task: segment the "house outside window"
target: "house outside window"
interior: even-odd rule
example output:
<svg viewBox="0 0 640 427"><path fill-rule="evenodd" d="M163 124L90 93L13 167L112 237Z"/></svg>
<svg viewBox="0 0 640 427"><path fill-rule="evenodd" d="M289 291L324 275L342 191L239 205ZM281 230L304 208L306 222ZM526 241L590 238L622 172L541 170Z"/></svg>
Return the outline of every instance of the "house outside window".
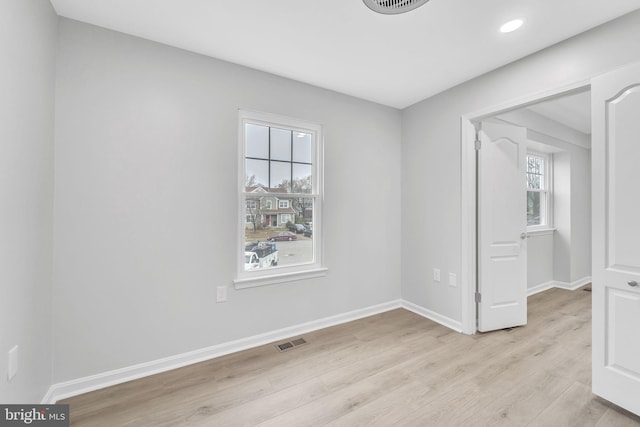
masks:
<svg viewBox="0 0 640 427"><path fill-rule="evenodd" d="M550 169L551 157L544 154L532 153L528 153L526 159L527 168L526 173L527 197L527 227L531 230L546 228L552 227L551 218L551 206L552 204L550 186Z"/></svg>
<svg viewBox="0 0 640 427"><path fill-rule="evenodd" d="M238 179L239 205L248 220L239 228L238 240L236 288L250 287L321 276L326 270L322 263L322 172L322 129L320 125L299 120L263 113L239 110L239 175ZM246 252L257 253L262 259L259 267L244 265ZM309 227L301 226L305 221Z"/></svg>

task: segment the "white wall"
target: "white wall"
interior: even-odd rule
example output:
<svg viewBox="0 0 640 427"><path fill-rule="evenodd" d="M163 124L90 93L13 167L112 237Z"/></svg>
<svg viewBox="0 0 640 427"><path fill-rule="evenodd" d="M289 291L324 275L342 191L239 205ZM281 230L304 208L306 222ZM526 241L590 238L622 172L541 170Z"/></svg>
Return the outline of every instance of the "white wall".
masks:
<svg viewBox="0 0 640 427"><path fill-rule="evenodd" d="M562 282L571 283L571 262L572 216L572 210L571 199L572 191L571 168L571 153L566 151L564 152L555 153L554 158L554 224L556 231L554 238L554 279Z"/></svg>
<svg viewBox="0 0 640 427"><path fill-rule="evenodd" d="M62 18L60 25L56 109L54 304L55 356L54 383L70 380L210 346L398 299L400 295L400 179L401 119L399 111L246 68ZM325 254L327 277L236 291L230 286L234 277L236 241L237 108L251 109L309 120L325 125ZM229 285L229 302L215 304L216 286Z"/></svg>
<svg viewBox="0 0 640 427"><path fill-rule="evenodd" d="M578 149L571 152L571 274L569 284L591 276L591 249L592 245L591 232L591 151Z"/></svg>
<svg viewBox="0 0 640 427"><path fill-rule="evenodd" d="M590 150L583 149L573 146L570 150L554 154L554 218L556 229L554 240L554 279L569 284L575 283L591 277L591 171Z"/></svg>
<svg viewBox="0 0 640 427"><path fill-rule="evenodd" d="M50 385L52 376L51 328L51 279L52 245L54 84L57 18L48 0L3 0L0 4L0 50L2 57L0 76L0 197L2 203L0 226L0 347L0 403L39 402ZM14 345L18 345L18 372L11 382L7 382L8 352Z"/></svg>
<svg viewBox="0 0 640 427"><path fill-rule="evenodd" d="M434 96L403 111L402 172L402 294L404 299L455 320L461 320L461 300L460 287L453 288L430 280L433 267L459 274L462 249L460 228L461 186L460 116L478 111L587 79L627 63L640 60L640 51L636 48L640 42L640 10L504 67Z"/></svg>
<svg viewBox="0 0 640 427"><path fill-rule="evenodd" d="M533 234L528 237L527 242L527 287L529 291L533 290L542 285L547 285L554 280L554 234L551 232L543 234Z"/></svg>

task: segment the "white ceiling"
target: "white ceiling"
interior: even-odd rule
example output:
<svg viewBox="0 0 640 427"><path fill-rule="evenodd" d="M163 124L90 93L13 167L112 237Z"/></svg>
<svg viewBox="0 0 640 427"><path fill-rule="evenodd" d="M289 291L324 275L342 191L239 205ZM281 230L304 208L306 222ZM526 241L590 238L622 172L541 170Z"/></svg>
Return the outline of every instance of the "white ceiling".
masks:
<svg viewBox="0 0 640 427"><path fill-rule="evenodd" d="M59 15L163 43L398 108L403 108L430 96L636 9L640 7L639 0L433 0L413 11L402 15L378 15L356 0L50 0ZM500 25L513 18L525 19L524 27L514 33L504 34L497 32Z"/></svg>
<svg viewBox="0 0 640 427"><path fill-rule="evenodd" d="M579 131L585 134L591 134L591 111L590 92L586 91L581 93L566 96L543 102L532 105L526 108L547 118L563 124L571 128Z"/></svg>

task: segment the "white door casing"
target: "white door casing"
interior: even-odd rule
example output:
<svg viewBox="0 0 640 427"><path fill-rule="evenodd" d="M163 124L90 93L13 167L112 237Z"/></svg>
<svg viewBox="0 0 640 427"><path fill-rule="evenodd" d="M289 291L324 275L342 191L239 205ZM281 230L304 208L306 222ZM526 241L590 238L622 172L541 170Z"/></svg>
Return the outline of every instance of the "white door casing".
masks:
<svg viewBox="0 0 640 427"><path fill-rule="evenodd" d="M593 246L592 271L593 351L593 392L621 407L640 415L640 180L638 175L640 163L640 64L635 64L592 79L592 174Z"/></svg>
<svg viewBox="0 0 640 427"><path fill-rule="evenodd" d="M524 325L527 321L526 268L527 249L526 232L526 129L512 126L483 122L479 135L481 146L478 154L478 289L480 296L478 307L478 330L482 332Z"/></svg>

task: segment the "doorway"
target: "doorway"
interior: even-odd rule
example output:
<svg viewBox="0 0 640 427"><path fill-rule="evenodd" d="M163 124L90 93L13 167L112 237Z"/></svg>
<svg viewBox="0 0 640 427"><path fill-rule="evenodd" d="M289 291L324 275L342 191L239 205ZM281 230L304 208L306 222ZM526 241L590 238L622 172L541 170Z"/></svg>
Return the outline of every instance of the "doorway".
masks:
<svg viewBox="0 0 640 427"><path fill-rule="evenodd" d="M481 279L477 257L480 253L476 234L479 230L476 191L478 168L474 143L482 122L523 128L526 132L528 161L540 166L538 178L547 180L546 185L540 185L528 194L528 217L522 217L528 247L527 255L526 296L554 287L575 289L589 282L591 273L590 126L590 88L587 83L571 88L491 109L462 118L462 180L463 220L462 229L463 247L469 248L463 254L463 296L463 331L470 334L478 331L477 317L483 296L476 293L476 283Z"/></svg>

